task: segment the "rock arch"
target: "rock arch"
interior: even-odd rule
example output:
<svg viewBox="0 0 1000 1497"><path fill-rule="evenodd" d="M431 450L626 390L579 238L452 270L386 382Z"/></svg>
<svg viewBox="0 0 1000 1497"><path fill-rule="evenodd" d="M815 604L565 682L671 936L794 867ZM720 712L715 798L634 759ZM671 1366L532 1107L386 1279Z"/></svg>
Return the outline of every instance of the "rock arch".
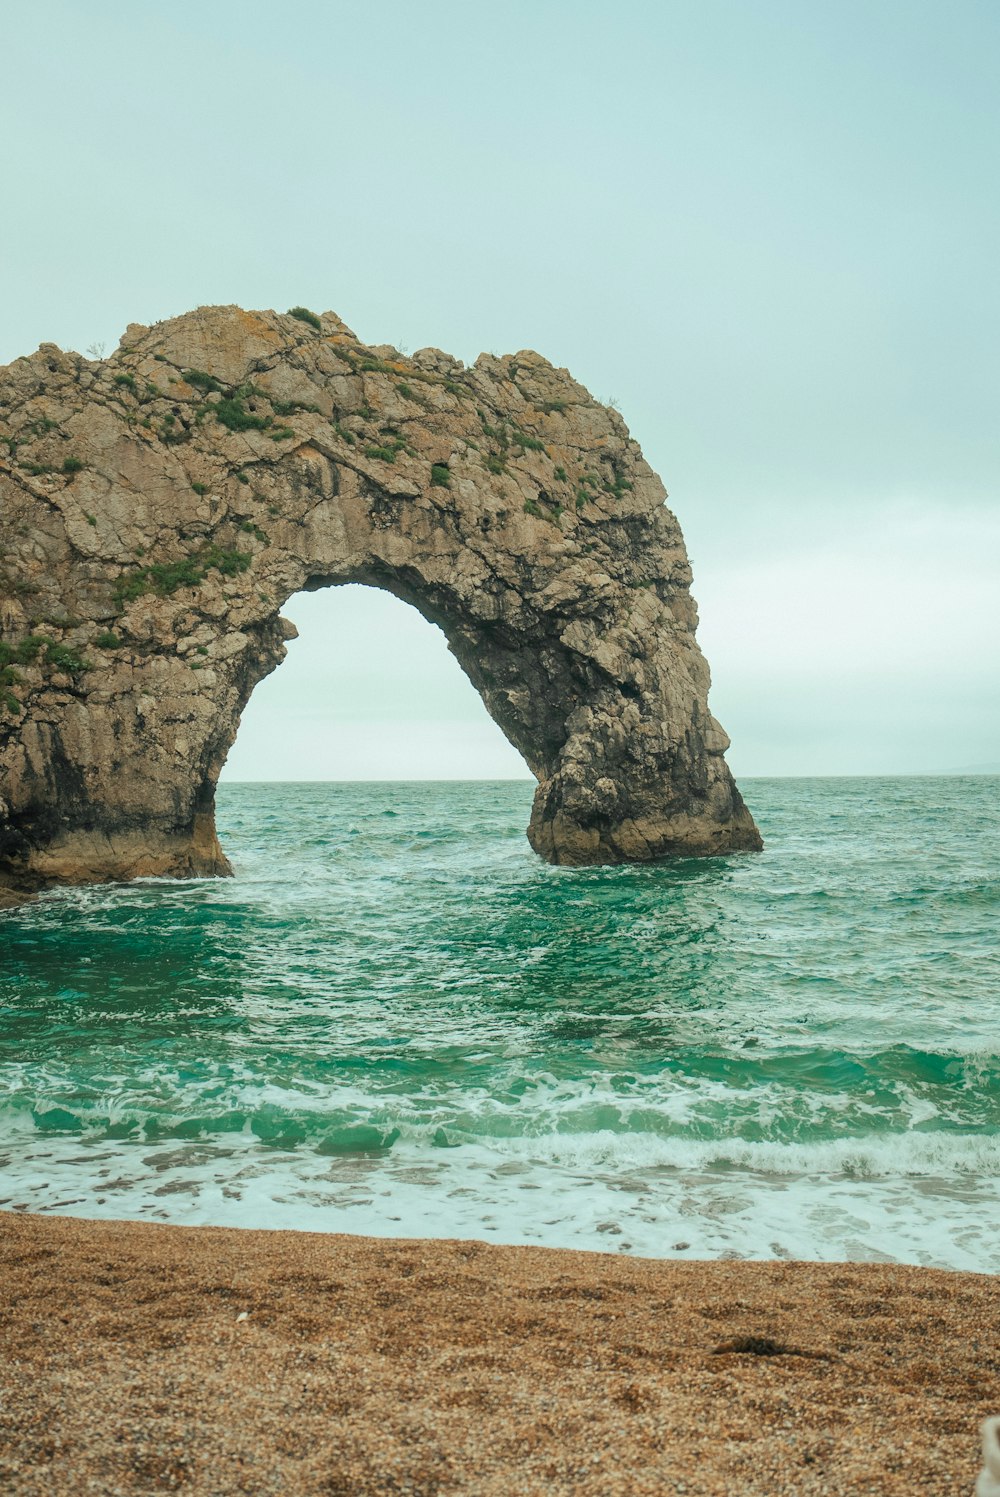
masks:
<svg viewBox="0 0 1000 1497"><path fill-rule="evenodd" d="M406 358L390 347L366 348L335 315L254 313L208 307L150 328L131 326L111 359L96 363L48 345L0 372L0 881L8 890L146 875L223 874L230 870L214 831L214 787L253 687L281 661L290 629L279 610L294 591L356 581L390 590L439 625L487 708L539 779L528 835L533 849L555 864L618 862L759 848L761 839L722 758L729 742L707 709L708 668L697 646L689 567L679 527L621 417L535 353L479 358L471 369L433 348Z"/></svg>

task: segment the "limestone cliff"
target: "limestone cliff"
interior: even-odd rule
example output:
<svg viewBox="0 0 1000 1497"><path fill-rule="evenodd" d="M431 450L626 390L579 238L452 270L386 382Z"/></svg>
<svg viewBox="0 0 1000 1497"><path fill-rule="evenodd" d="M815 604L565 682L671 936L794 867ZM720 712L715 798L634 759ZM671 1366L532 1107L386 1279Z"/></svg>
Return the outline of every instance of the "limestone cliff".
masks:
<svg viewBox="0 0 1000 1497"><path fill-rule="evenodd" d="M253 687L282 660L291 630L279 610L296 590L357 581L390 590L437 623L492 715L539 779L528 835L538 853L555 863L584 864L758 849L761 839L722 758L729 741L707 708L708 669L697 645L686 550L662 488L618 414L535 353L480 357L471 369L433 348L406 358L390 347L366 348L335 315L257 313L208 307L150 328L131 325L114 356L98 363L48 345L0 371L0 885L14 891L62 882L229 872L213 828L214 787Z"/></svg>

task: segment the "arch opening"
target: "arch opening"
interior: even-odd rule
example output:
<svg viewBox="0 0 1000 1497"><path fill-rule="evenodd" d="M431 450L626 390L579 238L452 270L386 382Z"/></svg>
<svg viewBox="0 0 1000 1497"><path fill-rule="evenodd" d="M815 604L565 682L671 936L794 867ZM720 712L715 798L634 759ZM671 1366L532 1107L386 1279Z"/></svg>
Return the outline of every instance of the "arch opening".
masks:
<svg viewBox="0 0 1000 1497"><path fill-rule="evenodd" d="M327 582L323 579L291 596L281 610L298 631L283 662L253 689L219 783L253 781L475 780L532 779L528 765L489 715L482 700L449 650L443 630L389 591L365 584Z"/></svg>

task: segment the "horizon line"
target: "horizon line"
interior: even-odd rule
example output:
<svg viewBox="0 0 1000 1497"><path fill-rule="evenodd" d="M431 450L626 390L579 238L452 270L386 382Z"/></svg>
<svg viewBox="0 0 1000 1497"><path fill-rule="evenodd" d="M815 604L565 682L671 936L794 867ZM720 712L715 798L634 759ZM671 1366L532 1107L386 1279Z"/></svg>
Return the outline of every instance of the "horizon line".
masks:
<svg viewBox="0 0 1000 1497"><path fill-rule="evenodd" d="M228 785L261 785L394 784L530 784L539 782L528 776L470 776L432 777L381 776L363 778L331 777L318 779L236 778L219 779L217 787ZM867 780L878 779L1000 778L1000 768L994 769L960 769L913 771L835 772L819 772L788 774L743 774L733 777L741 783L760 780L859 779Z"/></svg>

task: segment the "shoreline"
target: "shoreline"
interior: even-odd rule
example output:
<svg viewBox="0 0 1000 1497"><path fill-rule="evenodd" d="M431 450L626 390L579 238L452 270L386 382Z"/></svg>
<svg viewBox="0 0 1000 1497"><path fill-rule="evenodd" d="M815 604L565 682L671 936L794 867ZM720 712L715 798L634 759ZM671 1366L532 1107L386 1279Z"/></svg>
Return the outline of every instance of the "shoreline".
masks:
<svg viewBox="0 0 1000 1497"><path fill-rule="evenodd" d="M654 1260L585 1251L431 1239L366 1238L283 1230L180 1226L0 1212L0 1489L26 1497L61 1491L332 1494L336 1497L574 1494L613 1497L689 1494L962 1494L975 1485L981 1419L1000 1410L1000 1305L993 1276L889 1264Z"/></svg>

